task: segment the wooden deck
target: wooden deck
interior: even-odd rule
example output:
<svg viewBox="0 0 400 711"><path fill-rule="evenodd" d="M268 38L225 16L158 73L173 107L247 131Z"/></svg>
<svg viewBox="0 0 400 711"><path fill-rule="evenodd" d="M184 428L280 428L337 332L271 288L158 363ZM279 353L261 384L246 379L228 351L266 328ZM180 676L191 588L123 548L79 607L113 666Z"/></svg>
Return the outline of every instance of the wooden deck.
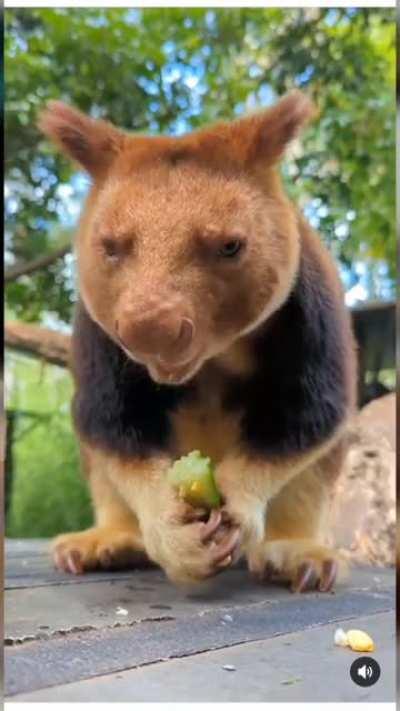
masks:
<svg viewBox="0 0 400 711"><path fill-rule="evenodd" d="M395 701L395 652L394 571L390 569L353 569L350 579L332 594L294 595L282 587L255 585L242 568L227 571L206 589L189 594L175 589L158 569L68 576L54 570L47 554L48 541L6 541L5 647L5 677L7 700L12 701L293 701L313 702L320 701ZM364 688L355 685L348 672L357 653L333 645L334 630L339 626L364 629L372 635L376 643L375 658L381 666L381 677L375 686Z"/></svg>

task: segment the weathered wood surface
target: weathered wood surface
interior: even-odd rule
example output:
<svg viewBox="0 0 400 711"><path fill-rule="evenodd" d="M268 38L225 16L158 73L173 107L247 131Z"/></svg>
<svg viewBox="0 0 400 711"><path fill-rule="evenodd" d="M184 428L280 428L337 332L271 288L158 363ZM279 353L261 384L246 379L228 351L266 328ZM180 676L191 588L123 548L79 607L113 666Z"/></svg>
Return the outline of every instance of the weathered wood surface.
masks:
<svg viewBox="0 0 400 711"><path fill-rule="evenodd" d="M5 637L6 641L6 693L10 700L53 701L294 701L395 701L395 647L394 570L368 568L353 570L349 581L339 586L334 594L293 595L281 586L261 586L252 582L243 568L227 571L206 588L190 593L176 590L159 570L137 570L114 573L95 573L77 577L64 575L53 570L47 553L48 543L41 541L7 541L6 548ZM333 646L334 629L338 626L359 627L373 634L377 647L375 657L381 665L383 675L376 685L367 689L356 686L350 679L349 670L356 653ZM227 664L236 667L231 671L222 668Z"/></svg>

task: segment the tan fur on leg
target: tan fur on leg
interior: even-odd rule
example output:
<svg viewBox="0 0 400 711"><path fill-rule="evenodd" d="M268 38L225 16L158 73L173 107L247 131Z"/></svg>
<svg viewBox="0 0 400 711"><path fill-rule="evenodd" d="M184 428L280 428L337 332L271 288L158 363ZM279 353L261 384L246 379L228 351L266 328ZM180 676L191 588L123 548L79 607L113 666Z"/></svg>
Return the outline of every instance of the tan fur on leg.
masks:
<svg viewBox="0 0 400 711"><path fill-rule="evenodd" d="M243 551L254 550L265 538L265 526L268 519L267 508L268 504L290 481L299 476L303 477L303 472L336 447L343 430L341 427L333 438L319 447L300 456L279 460L267 462L263 459L251 458L247 455L239 452L234 452L227 457L217 466L216 475L218 486L225 500L225 507L232 520L241 526L243 537Z"/></svg>
<svg viewBox="0 0 400 711"><path fill-rule="evenodd" d="M136 516L128 507L109 480L104 463L104 457L85 446L82 458L89 481L95 512L95 525L85 531L63 534L55 538L52 544L52 551L54 562L59 569L76 574L82 573L86 570L117 568L135 565L145 565L149 563L145 553L141 534Z"/></svg>
<svg viewBox="0 0 400 711"><path fill-rule="evenodd" d="M340 470L341 460L344 454L344 447L339 443L335 448L306 471L302 472L289 482L269 504L267 513L265 538L263 542L254 546L249 550L248 559L250 569L257 577L262 578L267 575L290 581L293 588L301 591L319 586L323 589L329 590L335 581L343 579L347 571L346 561L338 552L328 548L324 544L328 531L329 505L335 471Z"/></svg>

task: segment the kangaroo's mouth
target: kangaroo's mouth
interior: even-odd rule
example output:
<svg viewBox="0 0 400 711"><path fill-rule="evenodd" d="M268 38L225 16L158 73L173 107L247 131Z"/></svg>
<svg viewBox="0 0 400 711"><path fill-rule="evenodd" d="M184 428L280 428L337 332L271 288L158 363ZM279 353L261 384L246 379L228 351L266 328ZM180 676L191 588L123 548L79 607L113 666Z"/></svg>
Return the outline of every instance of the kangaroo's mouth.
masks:
<svg viewBox="0 0 400 711"><path fill-rule="evenodd" d="M180 385L186 383L195 375L199 368L201 362L201 358L197 356L189 361L180 364L172 363L167 363L159 359L152 360L152 361L145 364L149 373L151 378L158 384L175 385Z"/></svg>
<svg viewBox="0 0 400 711"><path fill-rule="evenodd" d="M132 352L126 345L120 337L117 338L118 343L128 357L133 361L145 367L153 381L159 384L172 385L181 385L189 381L197 372L201 366L203 360L201 352L199 352L191 356L191 358L185 361L174 360L169 362L158 355L151 357L147 355Z"/></svg>

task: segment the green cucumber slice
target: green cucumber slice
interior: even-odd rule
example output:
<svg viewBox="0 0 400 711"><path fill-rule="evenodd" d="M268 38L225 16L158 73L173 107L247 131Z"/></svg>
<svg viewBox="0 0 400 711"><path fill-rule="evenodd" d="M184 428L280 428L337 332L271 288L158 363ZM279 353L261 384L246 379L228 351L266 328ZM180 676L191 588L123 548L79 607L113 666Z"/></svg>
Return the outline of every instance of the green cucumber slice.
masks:
<svg viewBox="0 0 400 711"><path fill-rule="evenodd" d="M221 498L217 488L214 476L214 468L209 457L205 457L197 449L175 461L167 473L168 480L178 491L179 496L194 507L204 507L208 509L217 508L221 505Z"/></svg>

